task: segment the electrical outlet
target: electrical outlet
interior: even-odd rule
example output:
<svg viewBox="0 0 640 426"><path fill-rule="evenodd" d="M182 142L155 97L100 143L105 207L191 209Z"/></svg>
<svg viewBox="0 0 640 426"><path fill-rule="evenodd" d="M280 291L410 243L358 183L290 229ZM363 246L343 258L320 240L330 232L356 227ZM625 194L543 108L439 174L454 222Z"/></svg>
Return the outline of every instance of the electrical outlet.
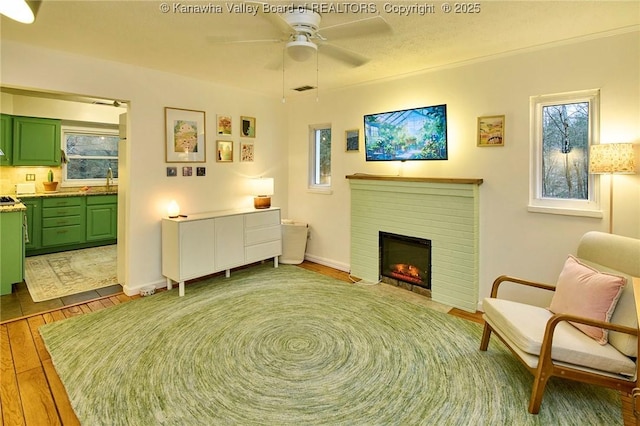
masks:
<svg viewBox="0 0 640 426"><path fill-rule="evenodd" d="M26 176L26 181L35 181L35 174L33 174L27 173Z"/></svg>

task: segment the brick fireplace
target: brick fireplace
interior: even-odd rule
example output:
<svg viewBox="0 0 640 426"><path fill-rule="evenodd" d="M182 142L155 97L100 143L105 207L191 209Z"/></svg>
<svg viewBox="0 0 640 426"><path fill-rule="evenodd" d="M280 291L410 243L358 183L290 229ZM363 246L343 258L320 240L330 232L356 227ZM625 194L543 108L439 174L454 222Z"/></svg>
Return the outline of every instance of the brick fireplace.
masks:
<svg viewBox="0 0 640 426"><path fill-rule="evenodd" d="M430 240L431 260L431 298L438 302L472 312L476 311L478 300L479 276L478 266L479 262L479 189L482 179L451 179L364 175L348 175L351 189L351 274L366 281L377 282L381 279L379 244L380 232L401 235Z"/></svg>

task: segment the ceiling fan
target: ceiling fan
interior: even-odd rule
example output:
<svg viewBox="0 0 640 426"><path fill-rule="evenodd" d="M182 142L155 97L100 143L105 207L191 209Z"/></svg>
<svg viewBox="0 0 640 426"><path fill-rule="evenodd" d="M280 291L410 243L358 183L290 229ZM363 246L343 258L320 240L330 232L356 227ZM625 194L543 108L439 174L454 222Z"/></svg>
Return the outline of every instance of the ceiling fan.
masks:
<svg viewBox="0 0 640 426"><path fill-rule="evenodd" d="M332 44L328 41L369 36L380 36L391 32L391 26L379 15L330 26L321 27L322 15L316 11L302 6L291 7L281 13L267 13L263 12L268 9L268 4L257 2L245 2L255 5L259 14L269 21L281 34L280 38L262 39L231 39L227 37L210 37L211 41L218 44L241 43L284 43L284 51L293 59L300 62L306 61L318 53L325 55L352 67L358 67L368 62L369 58L356 52ZM282 65L282 60L267 65L267 68L276 68Z"/></svg>

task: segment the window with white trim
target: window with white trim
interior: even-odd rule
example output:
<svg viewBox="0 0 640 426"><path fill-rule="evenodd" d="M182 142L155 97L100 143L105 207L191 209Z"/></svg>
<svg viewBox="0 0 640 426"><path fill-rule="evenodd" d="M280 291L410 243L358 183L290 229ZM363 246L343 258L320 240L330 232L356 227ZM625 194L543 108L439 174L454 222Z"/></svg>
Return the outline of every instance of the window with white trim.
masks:
<svg viewBox="0 0 640 426"><path fill-rule="evenodd" d="M117 184L118 170L118 143L120 139L117 130L113 129L67 126L62 126L62 148L65 154L67 163L63 165L63 186L75 186L106 185L106 179L110 168L113 178L112 184Z"/></svg>
<svg viewBox="0 0 640 426"><path fill-rule="evenodd" d="M310 140L310 166L309 187L312 189L329 190L331 186L331 124L311 125L309 134Z"/></svg>
<svg viewBox="0 0 640 426"><path fill-rule="evenodd" d="M599 203L599 193L596 189L597 177L588 173L589 147L598 142L599 130L599 90L586 90L575 92L531 97L530 104L531 146L530 191L529 211L536 212L594 217L602 217Z"/></svg>

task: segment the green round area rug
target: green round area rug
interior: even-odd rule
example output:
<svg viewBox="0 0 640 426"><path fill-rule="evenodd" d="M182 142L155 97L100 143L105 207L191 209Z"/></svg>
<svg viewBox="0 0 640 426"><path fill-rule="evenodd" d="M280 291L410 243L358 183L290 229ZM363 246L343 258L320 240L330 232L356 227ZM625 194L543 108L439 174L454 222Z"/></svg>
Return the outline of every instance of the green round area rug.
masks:
<svg viewBox="0 0 640 426"><path fill-rule="evenodd" d="M491 341L488 352L479 352L481 326L371 288L345 283L292 265L259 265L235 272L229 278L217 277L187 286L184 298L175 291L163 292L93 313L41 326L40 331L77 416L83 425L503 425L622 425L620 397L615 391L564 380L550 380L539 415L526 412L533 378L500 342Z"/></svg>

